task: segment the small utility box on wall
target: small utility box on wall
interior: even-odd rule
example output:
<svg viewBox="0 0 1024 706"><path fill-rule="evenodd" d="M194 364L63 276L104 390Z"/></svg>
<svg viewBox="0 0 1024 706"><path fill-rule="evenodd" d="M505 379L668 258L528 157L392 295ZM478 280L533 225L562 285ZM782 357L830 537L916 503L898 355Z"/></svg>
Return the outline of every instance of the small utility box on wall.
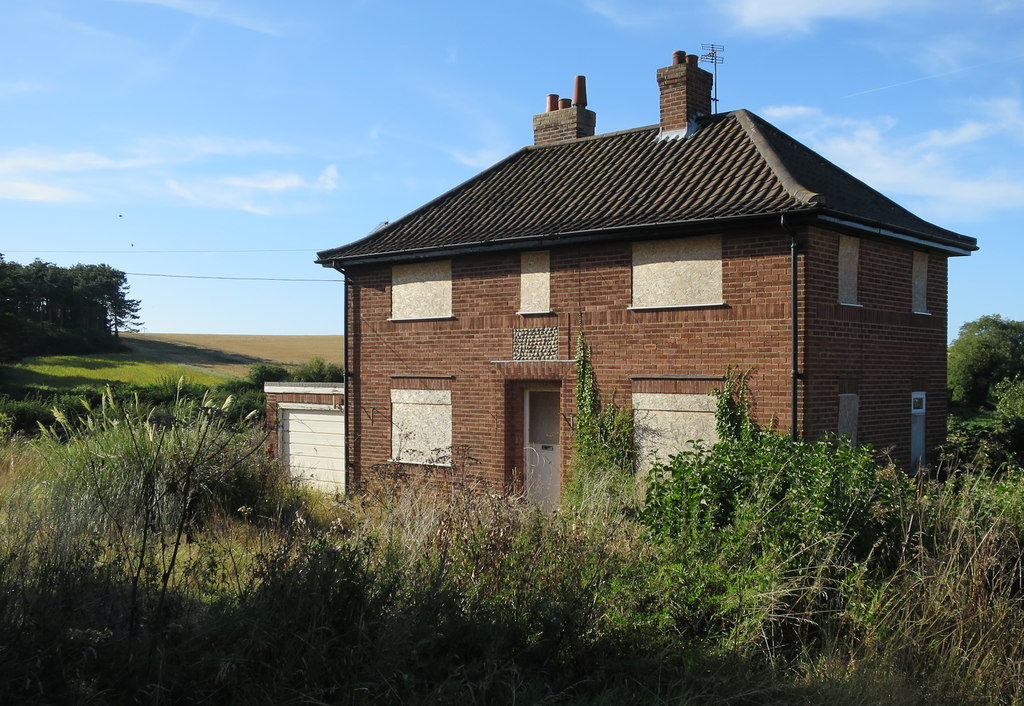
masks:
<svg viewBox="0 0 1024 706"><path fill-rule="evenodd" d="M293 476L326 491L346 492L346 453L344 387L337 383L282 383L268 382L263 385L267 398L267 424L273 438L276 432L276 446L278 455L284 462Z"/></svg>

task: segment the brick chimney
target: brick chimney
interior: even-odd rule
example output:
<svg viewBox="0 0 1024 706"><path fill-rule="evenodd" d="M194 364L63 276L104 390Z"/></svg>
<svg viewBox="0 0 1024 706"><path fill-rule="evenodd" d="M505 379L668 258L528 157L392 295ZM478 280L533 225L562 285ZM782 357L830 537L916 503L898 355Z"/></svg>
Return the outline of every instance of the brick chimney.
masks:
<svg viewBox="0 0 1024 706"><path fill-rule="evenodd" d="M698 116L711 114L712 105L712 89L713 75L698 66L699 57L677 50L673 55L673 65L658 70L657 75L660 91L661 128L665 131L674 130L686 130L690 121Z"/></svg>
<svg viewBox="0 0 1024 706"><path fill-rule="evenodd" d="M570 101L569 99L561 99L555 94L548 94L546 112L533 116L533 124L536 145L545 145L595 135L596 114L586 108L587 102L585 80L585 76L577 76L575 80L574 98Z"/></svg>

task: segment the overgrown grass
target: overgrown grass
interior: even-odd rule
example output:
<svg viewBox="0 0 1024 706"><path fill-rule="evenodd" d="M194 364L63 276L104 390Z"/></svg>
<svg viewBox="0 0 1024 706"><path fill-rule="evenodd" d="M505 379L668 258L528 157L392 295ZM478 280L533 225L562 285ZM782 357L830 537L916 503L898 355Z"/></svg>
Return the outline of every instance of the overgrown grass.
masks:
<svg viewBox="0 0 1024 706"><path fill-rule="evenodd" d="M714 452L739 464L727 484L685 485L679 521L656 523L615 484L579 485L571 503L552 514L460 481L439 486L392 467L356 498L322 496L292 486L264 450L262 435L221 414L221 406L183 401L164 415L108 400L94 410L91 424L69 431L70 438L11 439L0 450L0 703L292 703L921 704L1024 703L1022 544L1024 537L1024 471L995 479L954 474L950 482L911 485L849 452L827 455L828 445L794 449L783 439L750 435ZM826 468L840 480L867 488L831 488ZM894 488L890 496L869 498L872 488Z"/></svg>

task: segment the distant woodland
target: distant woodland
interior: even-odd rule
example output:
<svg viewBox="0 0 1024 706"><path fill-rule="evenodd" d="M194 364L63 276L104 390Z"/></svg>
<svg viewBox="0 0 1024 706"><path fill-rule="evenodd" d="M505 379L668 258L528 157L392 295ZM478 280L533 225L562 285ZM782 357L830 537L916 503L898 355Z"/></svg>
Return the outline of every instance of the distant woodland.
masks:
<svg viewBox="0 0 1024 706"><path fill-rule="evenodd" d="M118 332L137 330L140 302L129 298L125 273L106 265L79 264L69 267L61 267L37 260L27 265L6 261L0 253L0 360L13 360L30 355L98 352L118 348Z"/></svg>

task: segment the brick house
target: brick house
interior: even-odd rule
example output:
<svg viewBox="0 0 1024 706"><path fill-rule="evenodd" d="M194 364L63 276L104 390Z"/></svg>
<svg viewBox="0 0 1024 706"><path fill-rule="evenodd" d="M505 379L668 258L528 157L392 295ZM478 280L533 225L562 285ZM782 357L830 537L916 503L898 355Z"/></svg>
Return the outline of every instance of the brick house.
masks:
<svg viewBox="0 0 1024 706"><path fill-rule="evenodd" d="M945 436L947 259L977 250L976 241L921 220L747 110L711 115L711 77L695 56L676 51L671 66L657 70L662 115L659 125L599 135L579 77L573 102L549 95L547 112L534 116L535 141L426 205L351 244L318 253L318 263L345 273L348 481L366 480L371 466L388 460L444 468L453 446L477 459L472 473L498 487L549 503L556 501L571 452L577 333L581 325L602 394L633 406L645 457L672 454L688 439L714 436L710 393L730 366L748 371L757 420L811 438L830 431L872 444L906 466L922 463Z"/></svg>

